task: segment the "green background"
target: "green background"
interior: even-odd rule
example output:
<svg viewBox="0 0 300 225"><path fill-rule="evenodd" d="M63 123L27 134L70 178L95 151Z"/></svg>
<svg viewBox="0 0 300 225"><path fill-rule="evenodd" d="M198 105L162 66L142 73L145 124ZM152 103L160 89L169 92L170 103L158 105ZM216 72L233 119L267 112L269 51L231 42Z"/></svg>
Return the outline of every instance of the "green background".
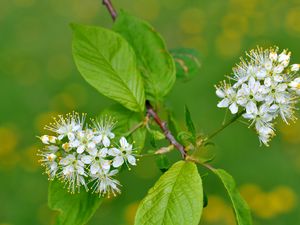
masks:
<svg viewBox="0 0 300 225"><path fill-rule="evenodd" d="M76 70L71 53L71 35L70 22L98 25L110 27L112 23L109 15L99 0L12 0L0 2L0 191L0 225L48 225L54 222L55 214L47 208L47 178L38 164L36 154L40 145L36 136L44 133L43 127L50 121L51 116L72 111L87 112L90 117L94 116L113 102L99 94L85 82ZM182 47L190 47L198 49L202 54L202 72L190 82L185 83L177 82L174 89L167 97L167 105L172 108L177 119L183 124L183 109L185 104L189 106L198 130L208 134L221 125L225 111L216 107L217 101L215 94L214 85L231 73L231 69L245 51L260 45L267 47L275 45L292 51L292 63L300 63L300 23L300 0L215 0L211 1L185 0L115 0L114 5L151 22L154 26L165 38L169 48ZM299 203L300 187L300 125L299 121L288 126L281 122L277 123L277 135L272 142L270 147L260 147L256 134L241 123L234 124L215 139L215 150L217 155L214 165L225 169L234 176L244 197L247 199L252 210L255 225L292 225L300 223L300 207ZM141 160L138 166L130 172L126 171L120 175L123 193L119 197L107 200L100 208L89 224L120 225L132 225L137 204L160 175L154 160L149 158ZM228 225L235 224L230 204L220 183L213 175L205 176L204 185L209 197L209 205L205 209L201 224L214 225Z"/></svg>

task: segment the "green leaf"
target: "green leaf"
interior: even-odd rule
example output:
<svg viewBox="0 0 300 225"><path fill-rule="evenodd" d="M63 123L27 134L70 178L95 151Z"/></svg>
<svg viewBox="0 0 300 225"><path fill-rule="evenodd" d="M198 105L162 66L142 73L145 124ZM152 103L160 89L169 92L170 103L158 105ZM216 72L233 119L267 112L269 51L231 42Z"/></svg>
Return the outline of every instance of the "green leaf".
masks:
<svg viewBox="0 0 300 225"><path fill-rule="evenodd" d="M48 204L50 208L54 210L59 211L59 214L57 218L56 225L83 225L87 223L93 215L100 205L102 203L103 199L96 194L92 194L83 190L77 194L70 194L59 181L51 181L49 185L48 198Z"/></svg>
<svg viewBox="0 0 300 225"><path fill-rule="evenodd" d="M203 196L202 181L195 164L191 162L179 161L172 166L169 170L162 175L156 183L153 188L150 189L147 196L141 202L138 209L135 220L135 225L198 225L202 213L203 203Z"/></svg>
<svg viewBox="0 0 300 225"><path fill-rule="evenodd" d="M116 126L114 129L114 133L118 136L125 136L128 132L131 129L138 124L144 119L139 113L133 112L125 108L120 105L114 105L108 108L107 108L101 112L101 115L107 115L111 116L115 118L117 122ZM132 139L131 141L134 141L134 147L137 151L139 154L144 147L144 145L146 137L146 129L145 127L141 127L136 130L130 135Z"/></svg>
<svg viewBox="0 0 300 225"><path fill-rule="evenodd" d="M196 130L193 122L191 116L190 112L187 106L185 106L185 119L186 125L188 129L189 133L190 131L191 133L195 139L196 137Z"/></svg>
<svg viewBox="0 0 300 225"><path fill-rule="evenodd" d="M244 199L242 197L239 192L237 188L234 180L232 176L225 171L221 169L210 169L220 178L226 189L230 197L233 207L235 213L236 219L238 225L252 225L252 220L250 210L248 205Z"/></svg>
<svg viewBox="0 0 300 225"><path fill-rule="evenodd" d="M162 38L154 29L151 25L146 22L124 12L120 12L114 24L113 29L119 33L130 43L138 57L138 66L144 79L146 98L153 101L160 101L163 97L169 93L175 82L176 78L175 74L176 70L174 60L168 51Z"/></svg>
<svg viewBox="0 0 300 225"><path fill-rule="evenodd" d="M143 82L136 65L136 57L133 50L127 42L118 34L112 31L99 27L88 26L72 24L71 26L73 30L73 44L72 46L74 59L79 71L86 81L104 95L120 103L127 108L133 111L143 111L145 102Z"/></svg>
<svg viewBox="0 0 300 225"><path fill-rule="evenodd" d="M200 54L197 50L193 49L181 48L177 48L179 49L174 49L170 51L173 56L176 66L176 77L184 81L188 81L200 73L201 66L200 59Z"/></svg>

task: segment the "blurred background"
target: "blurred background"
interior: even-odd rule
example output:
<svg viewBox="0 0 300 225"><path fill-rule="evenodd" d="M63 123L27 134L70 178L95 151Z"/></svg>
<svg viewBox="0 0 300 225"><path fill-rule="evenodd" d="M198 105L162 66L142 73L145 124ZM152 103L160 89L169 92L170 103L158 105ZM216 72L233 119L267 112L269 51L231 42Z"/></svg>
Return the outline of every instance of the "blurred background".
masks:
<svg viewBox="0 0 300 225"><path fill-rule="evenodd" d="M38 164L36 154L40 145L36 136L42 134L44 125L50 121L52 116L76 110L94 116L113 102L99 94L85 82L76 70L71 54L71 33L68 23L73 22L111 27L111 19L100 0L5 0L0 2L0 193L0 225L48 225L53 223L55 214L47 208L47 178ZM189 107L200 132L208 133L219 127L224 117L224 110L216 109L217 99L213 86L230 73L232 68L244 52L258 45L267 46L277 45L281 48L287 48L292 51L292 63L300 63L300 0L216 0L212 1L186 0L113 0L117 9L123 8L135 15L150 21L165 38L169 48L182 47L197 48L202 54L202 72L190 82L185 83L177 82L174 89L167 98L167 104L173 108L176 118L183 122L183 110L185 103ZM260 147L255 133L242 124L236 123L226 130L215 139L217 157L213 164L217 167L222 167L234 176L243 195L247 199L252 211L255 225L294 225L300 222L300 125L299 121L288 126L278 121L277 134L269 148ZM108 200L102 205L89 224L118 225L131 225L139 201L160 175L153 159L146 159L130 172L124 172L121 176L123 194L118 197ZM201 225L235 225L234 219L230 204L221 184L213 175L205 176L204 184L209 198L208 206L204 211Z"/></svg>

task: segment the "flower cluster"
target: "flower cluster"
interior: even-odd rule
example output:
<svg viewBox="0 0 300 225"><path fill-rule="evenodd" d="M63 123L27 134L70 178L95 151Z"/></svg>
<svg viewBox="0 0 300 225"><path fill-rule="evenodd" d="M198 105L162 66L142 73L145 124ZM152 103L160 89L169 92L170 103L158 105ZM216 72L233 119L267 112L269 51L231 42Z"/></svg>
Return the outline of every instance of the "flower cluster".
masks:
<svg viewBox="0 0 300 225"><path fill-rule="evenodd" d="M51 124L45 128L53 133L53 135L43 135L40 138L44 146L43 150L38 151L41 158L40 162L45 168L50 180L57 178L65 183L71 193L79 192L81 187L84 187L87 191L91 188L93 192L98 193L101 195L111 194L115 195L120 192L119 185L119 181L113 178L124 164L129 165L136 165L136 159L134 155L133 146L127 142L126 138L122 137L116 142L113 130L115 123L110 117L104 117L99 120L92 121L92 125L85 125L85 115L80 116L77 112L64 116L60 116Z"/></svg>
<svg viewBox="0 0 300 225"><path fill-rule="evenodd" d="M284 49L280 54L278 48L263 49L258 47L258 48L250 51L247 55L246 59L242 58L240 63L233 69L233 75L228 78L232 81L233 85L224 81L218 86L216 86L216 95L223 99L218 103L218 107L223 108L228 108L232 114L240 114L246 119L251 121L250 126L253 125L258 134L260 141L266 145L275 134L274 129L274 120L279 116L286 122L297 119L294 117L295 105L298 102L300 93L300 78L298 74L300 64L294 64L290 65L290 52Z"/></svg>

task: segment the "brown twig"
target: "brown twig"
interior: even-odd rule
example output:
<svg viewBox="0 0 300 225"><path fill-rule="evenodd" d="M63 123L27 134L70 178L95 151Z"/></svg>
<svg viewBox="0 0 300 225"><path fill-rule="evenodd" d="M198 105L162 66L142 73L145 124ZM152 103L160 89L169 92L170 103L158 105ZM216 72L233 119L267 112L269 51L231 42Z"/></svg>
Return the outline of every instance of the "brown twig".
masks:
<svg viewBox="0 0 300 225"><path fill-rule="evenodd" d="M103 5L105 5L113 20L114 22L117 16L117 13L112 4L110 0L104 0L102 1Z"/></svg>
<svg viewBox="0 0 300 225"><path fill-rule="evenodd" d="M186 155L187 155L185 150L184 146L179 143L174 137L169 129L168 130L167 123L161 120L153 108L148 100L146 102L147 113L147 117L152 117L159 126L163 132L166 138L175 148L179 150L183 158L185 159ZM103 0L102 2L104 6L105 5L113 20L114 22L117 16L117 13L114 8L110 0Z"/></svg>
<svg viewBox="0 0 300 225"><path fill-rule="evenodd" d="M186 153L184 146L179 143L174 137L170 130L168 129L167 124L166 122L162 121L151 105L149 101L147 99L146 104L147 114L153 118L163 132L166 138L175 148L179 150L183 158L185 158L187 154Z"/></svg>

